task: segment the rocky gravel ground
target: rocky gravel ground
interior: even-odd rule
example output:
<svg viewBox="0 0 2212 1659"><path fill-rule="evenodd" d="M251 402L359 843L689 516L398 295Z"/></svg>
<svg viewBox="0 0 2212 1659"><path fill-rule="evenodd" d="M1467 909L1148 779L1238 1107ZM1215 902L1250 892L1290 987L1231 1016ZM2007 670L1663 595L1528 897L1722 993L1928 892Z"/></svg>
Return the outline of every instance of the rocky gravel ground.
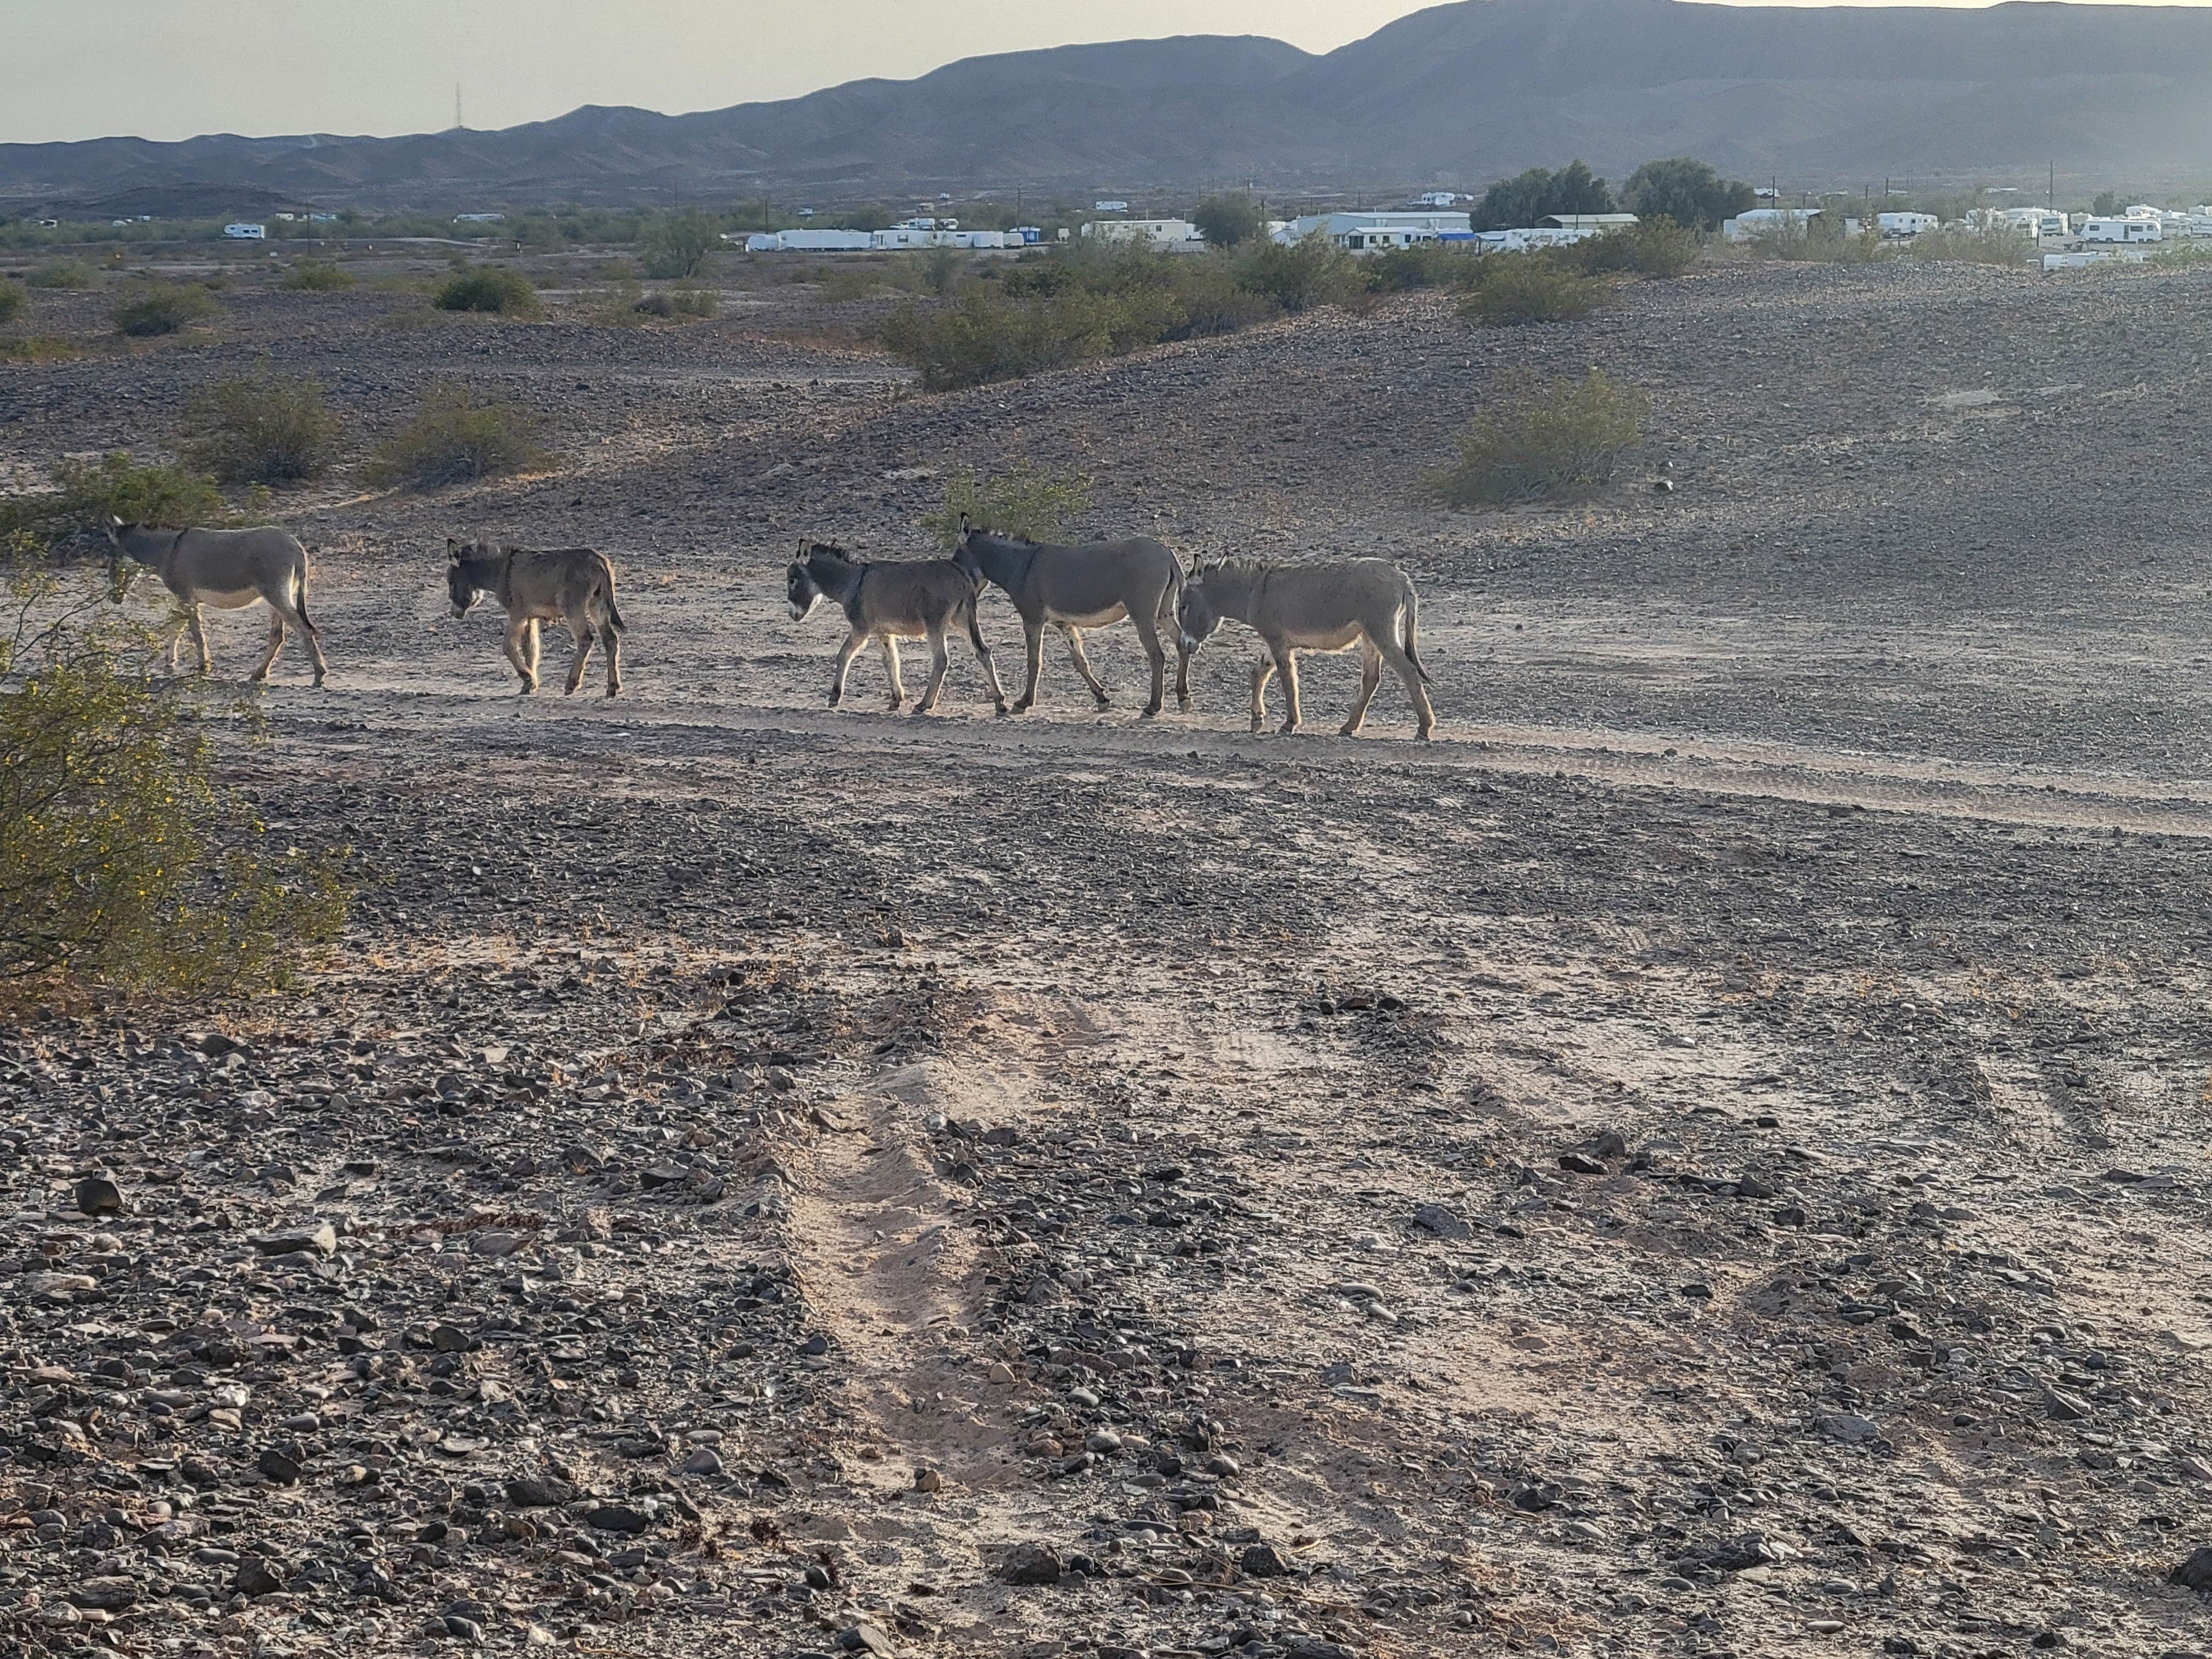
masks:
<svg viewBox="0 0 2212 1659"><path fill-rule="evenodd" d="M282 507L315 542L331 689L280 683L231 778L289 837L349 848L361 890L348 938L294 1000L189 1012L57 998L0 1037L0 1647L51 1653L700 1652L1390 1659L1444 1653L2185 1656L2212 1652L2212 1261L2203 1025L2212 927L2192 371L2204 277L2189 271L2069 281L1905 267L1873 271L1717 270L1576 329L1472 337L1425 301L944 398L916 398L804 290L688 330L378 323L391 295L234 295L221 338L0 374L0 450L13 466L121 442L155 452L184 388L279 347L371 426L434 373L501 376L563 424L558 474L422 498L329 489ZM1038 717L994 722L963 662L934 720L818 711L831 638L782 617L774 563L801 528L904 552L939 471L1020 458L1092 474L1099 526L1129 516L1189 546L1387 546L1421 577L1446 741L1417 749L1386 701L1367 741L1245 736L1237 652L1209 652L1190 715L1079 714L1057 662ZM1586 513L1457 519L1409 504L1404 488L1514 358L1548 373L1599 360L1650 385L1674 495L1631 489ZM633 632L619 702L511 698L489 628L438 620L437 542L483 524L615 553ZM1315 666L1309 718L1349 690L1342 664ZM239 663L253 623L220 619L218 658ZM1126 690L1135 655L1108 638L1096 658Z"/></svg>

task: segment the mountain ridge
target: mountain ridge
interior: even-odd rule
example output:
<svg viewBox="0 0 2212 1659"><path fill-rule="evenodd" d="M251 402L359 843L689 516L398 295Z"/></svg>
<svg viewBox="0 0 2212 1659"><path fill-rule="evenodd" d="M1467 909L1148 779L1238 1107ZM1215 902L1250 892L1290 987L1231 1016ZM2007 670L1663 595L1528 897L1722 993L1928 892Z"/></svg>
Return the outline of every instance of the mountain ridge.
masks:
<svg viewBox="0 0 2212 1659"><path fill-rule="evenodd" d="M1735 7L1674 0L1458 0L1403 17L1330 53L1313 54L1264 36L1193 35L1071 46L954 61L911 81L860 80L790 99L672 116L625 106L590 106L518 127L395 137L208 135L172 143L120 137L0 148L0 206L18 212L173 194L203 201L232 190L243 200L446 208L566 200L652 202L798 192L830 200L950 189L1185 189L1246 178L1273 191L1420 184L1467 185L1577 155L1613 176L1656 155L1694 153L1733 173L1809 183L1980 168L2186 177L2212 149L2212 9L2019 0L1990 9Z"/></svg>

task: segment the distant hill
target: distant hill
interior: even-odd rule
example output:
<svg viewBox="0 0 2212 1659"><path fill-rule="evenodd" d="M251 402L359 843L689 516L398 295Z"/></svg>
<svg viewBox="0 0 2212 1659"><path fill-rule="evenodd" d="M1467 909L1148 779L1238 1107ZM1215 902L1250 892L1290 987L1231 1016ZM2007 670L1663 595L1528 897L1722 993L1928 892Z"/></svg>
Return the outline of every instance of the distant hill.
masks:
<svg viewBox="0 0 2212 1659"><path fill-rule="evenodd" d="M2212 175L2212 8L2013 3L1986 9L1742 8L1664 0L1464 0L1418 13L1324 57L1261 37L1182 37L969 58L911 82L860 81L793 100L682 116L602 106L500 131L458 131L395 138L205 137L173 144L118 137L67 144L0 146L0 207L122 212L117 203L295 202L449 208L558 200L714 199L766 190L833 198L979 188L1130 191L1251 179L1273 190L1480 181L1577 155L1615 176L1652 155L1694 153L1739 175L1843 182L1891 174L2041 169L2127 182Z"/></svg>

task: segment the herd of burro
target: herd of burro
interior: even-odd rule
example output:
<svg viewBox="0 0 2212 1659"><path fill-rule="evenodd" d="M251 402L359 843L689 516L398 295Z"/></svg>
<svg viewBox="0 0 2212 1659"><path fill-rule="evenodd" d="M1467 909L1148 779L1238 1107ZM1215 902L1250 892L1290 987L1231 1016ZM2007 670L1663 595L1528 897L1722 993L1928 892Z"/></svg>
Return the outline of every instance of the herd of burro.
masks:
<svg viewBox="0 0 2212 1659"><path fill-rule="evenodd" d="M1183 566L1167 545L1146 537L1067 545L1036 543L964 524L951 557L921 561L865 562L827 544L804 541L786 576L790 613L802 620L825 600L843 612L849 631L836 655L828 701L841 705L852 659L873 641L883 651L893 711L906 705L897 641L927 640L933 670L915 714L936 706L948 667L947 635L957 625L967 633L1000 714L1024 713L1036 702L1045 627L1059 629L1074 668L1101 708L1110 700L1084 652L1083 631L1127 621L1138 634L1152 669L1147 718L1164 708L1168 635L1176 648L1178 705L1190 707L1189 659L1229 619L1245 624L1264 647L1251 674L1251 729L1264 728L1266 688L1280 673L1291 732L1301 726L1297 653L1361 651L1362 683L1342 733L1358 732L1387 662L1406 686L1423 740L1435 724L1417 642L1418 596L1397 566L1375 558L1283 566L1237 558ZM252 678L264 680L292 626L301 634L319 687L326 673L319 629L307 613L308 551L281 528L153 530L108 520L112 593L125 597L128 560L153 568L183 610L168 648L173 670L184 634L191 635L204 674L211 668L200 607L239 609L265 603L271 615L268 648ZM611 561L593 549L535 550L487 541L448 541L447 576L453 617L464 617L487 595L506 610L505 652L527 695L538 689L541 625L563 623L575 643L565 692L579 689L595 642L605 651L607 696L620 691L623 619ZM1009 705L977 616L987 586L1004 592L1024 629L1027 672L1022 695Z"/></svg>

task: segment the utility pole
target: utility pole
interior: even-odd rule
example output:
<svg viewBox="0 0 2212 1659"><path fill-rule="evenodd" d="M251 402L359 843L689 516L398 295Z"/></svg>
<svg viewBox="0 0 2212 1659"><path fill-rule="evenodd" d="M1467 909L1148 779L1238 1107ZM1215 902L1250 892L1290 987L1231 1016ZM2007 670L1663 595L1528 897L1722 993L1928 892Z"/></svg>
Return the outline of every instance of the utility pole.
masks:
<svg viewBox="0 0 2212 1659"><path fill-rule="evenodd" d="M463 112L462 93L462 85L457 80L454 94L454 127L456 131L465 131L465 125Z"/></svg>

